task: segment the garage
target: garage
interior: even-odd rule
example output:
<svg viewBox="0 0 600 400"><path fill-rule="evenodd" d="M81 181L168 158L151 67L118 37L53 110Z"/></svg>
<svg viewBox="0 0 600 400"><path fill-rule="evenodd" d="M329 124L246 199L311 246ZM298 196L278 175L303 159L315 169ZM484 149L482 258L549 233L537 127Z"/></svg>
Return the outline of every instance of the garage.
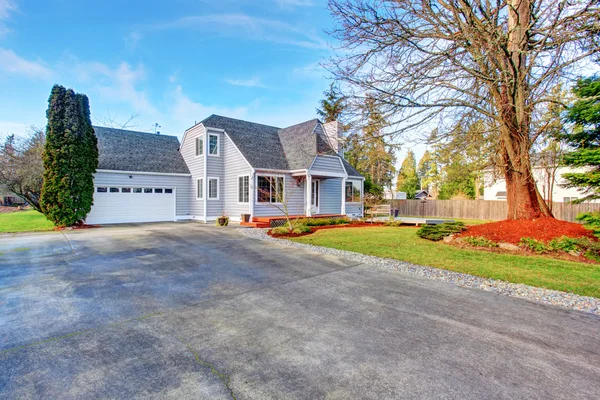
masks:
<svg viewBox="0 0 600 400"><path fill-rule="evenodd" d="M135 223L150 222L172 221L176 220L176 192L175 188L157 187L120 187L96 186L94 190L94 204L86 220L87 224Z"/></svg>

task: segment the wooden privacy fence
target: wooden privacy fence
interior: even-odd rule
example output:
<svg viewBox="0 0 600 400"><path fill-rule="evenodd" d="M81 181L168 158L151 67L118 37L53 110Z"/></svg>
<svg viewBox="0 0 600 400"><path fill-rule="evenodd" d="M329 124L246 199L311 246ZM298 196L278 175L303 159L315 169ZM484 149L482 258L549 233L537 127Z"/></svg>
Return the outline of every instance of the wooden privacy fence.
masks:
<svg viewBox="0 0 600 400"><path fill-rule="evenodd" d="M471 219L494 220L502 220L506 219L507 211L507 203L503 201L469 200L390 200L391 208L399 210L398 215L403 216L426 217L438 217ZM581 212L600 211L600 203L587 203L577 204L561 203L553 202L553 213L556 218L567 221L576 222L575 218Z"/></svg>

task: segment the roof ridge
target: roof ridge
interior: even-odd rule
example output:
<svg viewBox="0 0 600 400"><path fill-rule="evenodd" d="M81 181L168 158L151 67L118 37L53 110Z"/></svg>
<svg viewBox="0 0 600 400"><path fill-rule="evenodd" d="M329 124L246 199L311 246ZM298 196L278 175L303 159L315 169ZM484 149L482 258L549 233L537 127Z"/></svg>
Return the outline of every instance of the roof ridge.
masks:
<svg viewBox="0 0 600 400"><path fill-rule="evenodd" d="M311 123L309 122L314 122L316 126L316 124L323 123L317 118L312 118L314 119L307 120L303 122L298 123L284 128L280 128L280 130L284 130L296 127L301 125Z"/></svg>
<svg viewBox="0 0 600 400"><path fill-rule="evenodd" d="M251 124L258 125L270 128L278 129L282 128L278 127L261 123L235 118L225 116L216 114L211 114L210 116L199 122L199 123L203 123L213 117L217 117L234 121L237 121Z"/></svg>
<svg viewBox="0 0 600 400"><path fill-rule="evenodd" d="M177 136L173 135L160 134L149 132L138 131L130 130L115 128L92 125L93 129L99 128L104 130L115 131L121 132L129 134L139 134L160 137L176 138L179 140Z"/></svg>

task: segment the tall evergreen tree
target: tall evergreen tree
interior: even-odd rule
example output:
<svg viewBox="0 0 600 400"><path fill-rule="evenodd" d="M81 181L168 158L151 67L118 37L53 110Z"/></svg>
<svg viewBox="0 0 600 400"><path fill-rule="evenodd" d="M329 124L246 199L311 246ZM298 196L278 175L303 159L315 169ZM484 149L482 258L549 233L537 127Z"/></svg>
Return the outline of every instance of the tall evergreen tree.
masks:
<svg viewBox="0 0 600 400"><path fill-rule="evenodd" d="M437 162L432 153L427 149L419 161L417 169L417 173L420 183L421 189L426 190L430 193L432 191L439 178L439 175Z"/></svg>
<svg viewBox="0 0 600 400"><path fill-rule="evenodd" d="M396 161L395 152L395 147L388 142L384 133L384 129L386 126L386 121L378 110L378 107L373 98L368 96L363 107L363 111L365 123L361 131L355 133L349 136L347 146L346 157L350 164L364 175L369 177L374 185L381 188L392 185L395 169L394 165Z"/></svg>
<svg viewBox="0 0 600 400"><path fill-rule="evenodd" d="M343 112L346 108L345 98L344 97L335 83L331 83L329 89L323 92L324 98L320 102L320 108L317 108L317 114L324 122L341 121Z"/></svg>
<svg viewBox="0 0 600 400"><path fill-rule="evenodd" d="M66 89L58 84L52 88L47 113L48 123L46 131L46 142L43 156L44 170L44 181L40 201L40 205L47 218L58 226L69 226L84 220L91 209L93 202L93 174L96 170L98 163L97 139L91 124L89 106L87 96L75 93L72 89Z"/></svg>
<svg viewBox="0 0 600 400"><path fill-rule="evenodd" d="M409 150L405 158L402 163L397 180L397 192L406 192L408 200L414 198L416 193L420 187L419 179L417 174L416 161L414 153L412 150Z"/></svg>
<svg viewBox="0 0 600 400"><path fill-rule="evenodd" d="M586 172L575 172L563 174L567 182L566 187L576 187L582 189L585 196L575 201L579 203L585 201L600 199L600 76L579 80L573 90L577 98L574 104L567 111L567 121L573 124L573 132L563 137L574 150L564 155L564 164L575 168L586 167Z"/></svg>

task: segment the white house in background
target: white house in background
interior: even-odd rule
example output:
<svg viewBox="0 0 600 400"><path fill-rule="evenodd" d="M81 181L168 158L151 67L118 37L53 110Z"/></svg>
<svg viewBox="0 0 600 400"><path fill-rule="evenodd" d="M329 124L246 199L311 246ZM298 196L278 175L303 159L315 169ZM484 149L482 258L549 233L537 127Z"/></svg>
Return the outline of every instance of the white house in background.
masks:
<svg viewBox="0 0 600 400"><path fill-rule="evenodd" d="M177 137L99 127L94 127L98 140L99 166L94 178L95 190L93 207L85 222L91 224L169 221L191 219L206 222L215 220L222 215L229 216L232 221L240 221L242 214L250 215L251 222L262 223L284 215L279 202L283 196L291 214L304 216L335 215L362 216L364 179L339 153L337 122L323 123L315 119L283 129L215 115L211 116L185 131L181 146Z"/></svg>
<svg viewBox="0 0 600 400"><path fill-rule="evenodd" d="M544 199L548 201L550 186L552 189L552 198L553 202L568 202L575 200L584 196L578 188L564 188L560 185L565 182L561 175L570 172L581 172L581 169L575 169L567 167L556 167L554 184L552 186L552 178L549 176L552 171L548 171L544 166L534 166L532 172L537 185L538 190ZM504 179L500 178L501 174L491 169L484 171L484 200L497 200L506 201L506 184Z"/></svg>

